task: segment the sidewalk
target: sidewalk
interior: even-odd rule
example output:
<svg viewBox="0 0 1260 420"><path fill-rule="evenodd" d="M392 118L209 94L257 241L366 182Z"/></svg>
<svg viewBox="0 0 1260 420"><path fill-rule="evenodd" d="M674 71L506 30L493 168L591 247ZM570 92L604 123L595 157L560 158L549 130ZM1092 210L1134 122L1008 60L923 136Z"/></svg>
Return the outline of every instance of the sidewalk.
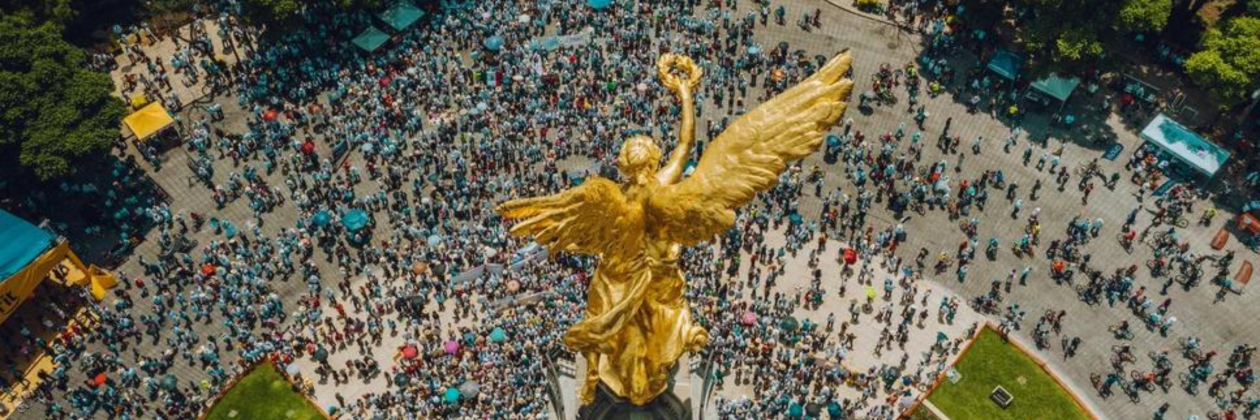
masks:
<svg viewBox="0 0 1260 420"><path fill-rule="evenodd" d="M158 87L158 90L164 95L174 94L185 107L206 96L209 89L207 83L208 77L198 64L204 56L195 55L188 66L196 67L199 75L195 83L191 83L184 72L176 72L174 66L169 61L173 55L187 45L187 41L192 39L192 24L189 23L147 43L141 48L149 57L162 59L171 88ZM144 92L143 84L138 83L134 88L126 92L122 90L129 75L138 79L142 75L154 81L155 74L151 73L145 64L131 61L126 54L120 54L114 57L117 66L109 73L114 83L114 94L130 104L133 97ZM238 45L233 47L239 51L225 53L223 40L219 36L219 23L212 19L203 19L202 23L213 46L214 59L233 67L243 52ZM147 98L151 103L165 98Z"/></svg>

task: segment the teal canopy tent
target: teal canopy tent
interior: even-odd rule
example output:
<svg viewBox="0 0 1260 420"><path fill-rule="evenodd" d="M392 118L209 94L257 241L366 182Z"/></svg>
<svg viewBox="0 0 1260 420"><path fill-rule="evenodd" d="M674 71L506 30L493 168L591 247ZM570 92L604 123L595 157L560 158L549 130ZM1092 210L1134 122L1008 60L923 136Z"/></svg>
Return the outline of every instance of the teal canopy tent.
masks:
<svg viewBox="0 0 1260 420"><path fill-rule="evenodd" d="M1201 137L1186 127L1163 114L1158 114L1142 131L1140 135L1142 139L1153 144L1198 172L1210 178L1223 166L1231 156L1229 152Z"/></svg>
<svg viewBox="0 0 1260 420"><path fill-rule="evenodd" d="M4 281L22 270L56 244L56 238L46 231L6 211L0 210L0 282Z"/></svg>
<svg viewBox="0 0 1260 420"><path fill-rule="evenodd" d="M1072 77L1062 77L1052 73L1046 78L1032 82L1031 87L1038 91L1056 99L1061 102L1066 102L1072 93L1080 83L1079 79Z"/></svg>
<svg viewBox="0 0 1260 420"><path fill-rule="evenodd" d="M424 15L423 11L408 1L403 0L394 4L379 14L378 17L383 21L396 30L400 31L410 26Z"/></svg>
<svg viewBox="0 0 1260 420"><path fill-rule="evenodd" d="M1023 59L1017 54L1004 49L997 52L987 65L987 68L997 74L1011 80L1015 80L1018 76Z"/></svg>
<svg viewBox="0 0 1260 420"><path fill-rule="evenodd" d="M352 40L355 45L368 52L373 52L378 49L389 40L389 35L374 26L370 26Z"/></svg>

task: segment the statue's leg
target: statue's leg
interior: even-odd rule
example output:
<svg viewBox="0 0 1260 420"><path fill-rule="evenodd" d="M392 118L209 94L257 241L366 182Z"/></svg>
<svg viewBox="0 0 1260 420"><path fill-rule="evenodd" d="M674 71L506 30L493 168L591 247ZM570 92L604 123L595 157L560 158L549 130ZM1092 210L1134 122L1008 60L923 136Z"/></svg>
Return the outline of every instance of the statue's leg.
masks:
<svg viewBox="0 0 1260 420"><path fill-rule="evenodd" d="M593 403L600 378L599 373L599 360L600 354L596 352L584 352L583 355L587 363L586 372L586 378L582 388L580 397L583 404L584 405Z"/></svg>

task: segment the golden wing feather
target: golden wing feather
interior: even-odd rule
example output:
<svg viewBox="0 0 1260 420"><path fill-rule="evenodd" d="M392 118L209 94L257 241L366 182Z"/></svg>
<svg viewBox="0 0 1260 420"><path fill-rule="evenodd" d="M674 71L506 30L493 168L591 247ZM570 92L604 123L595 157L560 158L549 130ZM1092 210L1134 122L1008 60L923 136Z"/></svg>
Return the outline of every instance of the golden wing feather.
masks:
<svg viewBox="0 0 1260 420"><path fill-rule="evenodd" d="M496 209L504 219L515 219L519 220L509 231L516 236L533 236L536 241L549 249L588 254L602 254L635 235L636 229L629 229L636 223L641 224L642 217L635 217L636 213L616 183L599 177L591 177L581 185L553 195L507 201Z"/></svg>
<svg viewBox="0 0 1260 420"><path fill-rule="evenodd" d="M773 187L789 162L806 157L819 149L826 131L843 116L853 84L851 80L844 78L851 64L851 55L847 51L834 58L811 77L773 98L740 118L717 137L701 158L691 176L671 186L667 186L649 200L647 211L656 231L672 240L688 245L707 240L733 225L735 218L734 210L752 201L757 193Z"/></svg>

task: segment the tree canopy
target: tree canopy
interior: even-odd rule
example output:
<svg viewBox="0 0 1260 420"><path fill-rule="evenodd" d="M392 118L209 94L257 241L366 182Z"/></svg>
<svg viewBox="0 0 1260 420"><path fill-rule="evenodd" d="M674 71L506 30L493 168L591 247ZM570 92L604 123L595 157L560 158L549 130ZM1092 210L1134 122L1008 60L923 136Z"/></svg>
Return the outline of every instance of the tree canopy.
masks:
<svg viewBox="0 0 1260 420"><path fill-rule="evenodd" d="M283 27L292 24L305 7L322 7L320 2L308 2L301 0L244 0L246 14L251 23L272 26L278 26ZM382 4L382 0L334 0L327 3L335 7L346 10L374 8Z"/></svg>
<svg viewBox="0 0 1260 420"><path fill-rule="evenodd" d="M1167 23L1173 7L1172 0L1134 0L1112 1L1078 0L1025 0L1017 7L1023 18L1017 30L1032 52L1044 54L1059 67L1085 64L1102 56L1105 41L1120 34L1161 31Z"/></svg>
<svg viewBox="0 0 1260 420"><path fill-rule="evenodd" d="M50 22L61 25L68 23L78 14L72 7L71 0L0 0L0 13L16 16L28 22Z"/></svg>
<svg viewBox="0 0 1260 420"><path fill-rule="evenodd" d="M1260 18L1248 16L1233 17L1217 28L1210 29L1203 39L1201 50L1193 54L1185 63L1186 71L1195 82L1207 89L1217 98L1226 102L1238 102L1248 97L1260 78Z"/></svg>
<svg viewBox="0 0 1260 420"><path fill-rule="evenodd" d="M74 174L76 161L106 152L119 133L119 122L126 109L121 100L111 95L112 83L108 75L85 68L85 53L62 38L60 23L49 21L37 24L20 15L0 15L0 152L0 164L9 167L17 163L43 180Z"/></svg>

